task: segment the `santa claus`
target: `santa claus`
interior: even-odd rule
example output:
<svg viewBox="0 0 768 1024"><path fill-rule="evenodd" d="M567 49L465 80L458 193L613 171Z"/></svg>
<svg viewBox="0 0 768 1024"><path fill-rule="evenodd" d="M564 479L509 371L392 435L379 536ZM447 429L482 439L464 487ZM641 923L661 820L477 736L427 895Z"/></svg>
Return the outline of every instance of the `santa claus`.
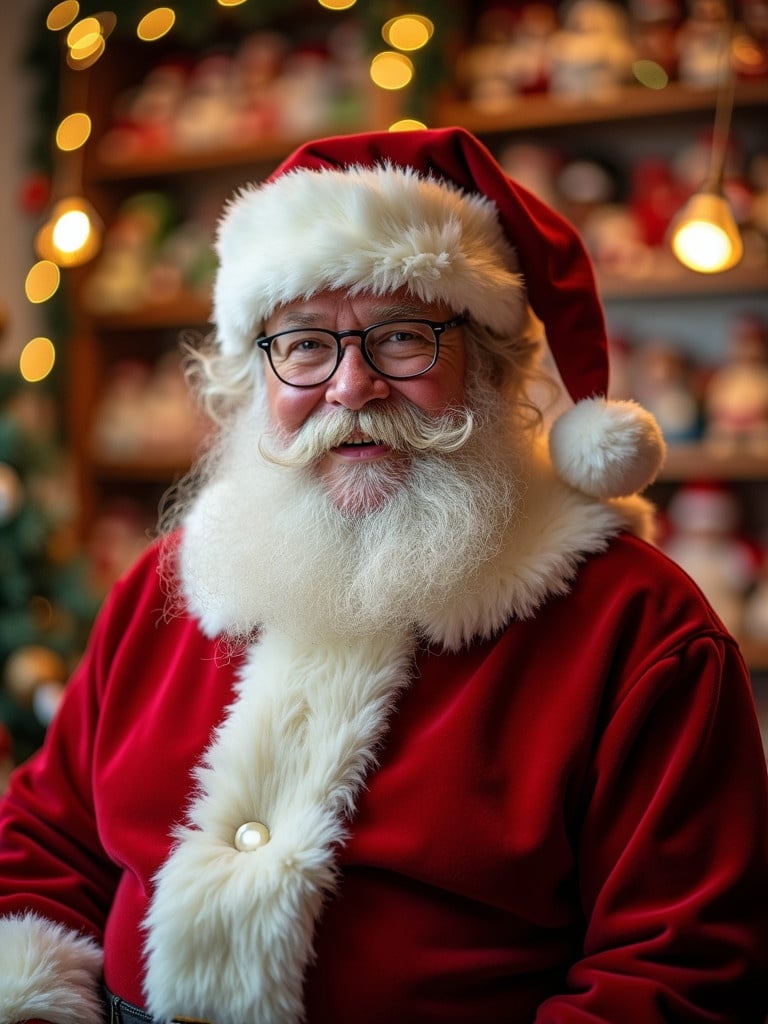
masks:
<svg viewBox="0 0 768 1024"><path fill-rule="evenodd" d="M610 1021L620 1023L760 1021L765 1007L767 782L749 681L736 645L692 582L648 542L652 510L638 494L657 471L664 447L654 421L633 403L608 403L605 329L588 259L569 224L508 178L482 144L461 129L328 138L301 148L266 181L237 193L219 223L214 337L193 356L203 400L220 425L217 439L165 514L163 535L111 593L40 755L16 772L0 813L0 1022L43 1020L60 1024L181 1020L234 1024ZM545 433L537 358L544 346L541 328L574 405Z"/></svg>

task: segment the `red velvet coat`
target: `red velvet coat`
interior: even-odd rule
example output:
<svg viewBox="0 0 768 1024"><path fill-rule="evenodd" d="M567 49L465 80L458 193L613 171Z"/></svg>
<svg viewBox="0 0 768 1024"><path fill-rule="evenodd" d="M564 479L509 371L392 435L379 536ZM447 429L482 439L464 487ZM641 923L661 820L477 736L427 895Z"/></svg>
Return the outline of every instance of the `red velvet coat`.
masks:
<svg viewBox="0 0 768 1024"><path fill-rule="evenodd" d="M763 1021L768 999L768 818L764 762L749 683L739 652L697 590L664 555L624 534L582 566L569 596L550 599L530 621L512 621L499 636L457 653L420 649L412 682L399 699L375 770L369 775L339 857L339 886L319 917L305 990L308 1024L447 1024L564 1024ZM191 800L191 772L231 703L239 660L203 635L190 617L167 618L152 551L111 594L43 752L17 774L0 816L0 914L30 911L103 942L106 983L129 1001L142 1005L144 921L156 871L168 856L173 831ZM180 908L179 928L194 928Z"/></svg>

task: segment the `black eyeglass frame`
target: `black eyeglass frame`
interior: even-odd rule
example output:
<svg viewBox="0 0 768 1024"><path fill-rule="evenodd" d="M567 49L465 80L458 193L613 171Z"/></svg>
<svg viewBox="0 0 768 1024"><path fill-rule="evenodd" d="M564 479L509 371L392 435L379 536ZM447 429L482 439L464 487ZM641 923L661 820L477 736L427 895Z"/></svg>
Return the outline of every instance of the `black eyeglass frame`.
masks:
<svg viewBox="0 0 768 1024"><path fill-rule="evenodd" d="M336 342L337 350L336 359L332 369L322 380L312 384L301 384L287 380L280 375L273 362L271 348L273 341L280 336L305 330L312 330L312 328L295 328L256 339L255 344L265 352L270 366L276 377L286 385L298 388L306 388L317 387L328 382L335 374L343 357L342 340L347 337L358 337L360 341L360 350L367 364L378 374L388 379L397 380L407 380L417 378L429 372L437 364L440 348L440 336L447 331L459 326L466 321L466 316L462 314L447 321L438 322L422 318L397 318L376 323L362 330L347 330L339 332L317 327L317 331L333 337ZM425 325L431 328L434 334L435 348L433 360L425 369L403 376L394 375L381 370L373 361L366 347L366 341L369 334L379 328L396 323L411 323Z"/></svg>

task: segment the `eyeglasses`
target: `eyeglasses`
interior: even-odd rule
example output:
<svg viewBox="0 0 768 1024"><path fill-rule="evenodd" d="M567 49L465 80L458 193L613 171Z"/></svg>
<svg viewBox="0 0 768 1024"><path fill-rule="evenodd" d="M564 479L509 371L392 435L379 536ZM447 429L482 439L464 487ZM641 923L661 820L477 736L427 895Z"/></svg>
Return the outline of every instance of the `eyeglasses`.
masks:
<svg viewBox="0 0 768 1024"><path fill-rule="evenodd" d="M272 370L282 382L295 387L313 387L326 382L333 376L343 357L342 338L359 337L362 354L369 366L384 377L398 380L418 377L428 372L438 361L440 335L461 324L465 318L458 316L446 322L434 322L426 319L392 320L373 325L363 330L334 331L318 328L304 328L288 330L256 340L256 345L267 353Z"/></svg>

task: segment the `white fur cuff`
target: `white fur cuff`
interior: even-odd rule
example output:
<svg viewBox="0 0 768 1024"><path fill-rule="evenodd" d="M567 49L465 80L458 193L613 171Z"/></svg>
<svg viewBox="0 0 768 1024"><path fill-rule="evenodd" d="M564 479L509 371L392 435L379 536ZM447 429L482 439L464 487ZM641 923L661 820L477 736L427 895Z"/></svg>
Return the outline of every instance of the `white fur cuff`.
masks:
<svg viewBox="0 0 768 1024"><path fill-rule="evenodd" d="M34 914L0 917L0 1024L11 1024L32 1019L43 1019L54 1024L101 1024L103 1017L97 984L102 972L102 951L93 939L79 935L65 927Z"/></svg>

